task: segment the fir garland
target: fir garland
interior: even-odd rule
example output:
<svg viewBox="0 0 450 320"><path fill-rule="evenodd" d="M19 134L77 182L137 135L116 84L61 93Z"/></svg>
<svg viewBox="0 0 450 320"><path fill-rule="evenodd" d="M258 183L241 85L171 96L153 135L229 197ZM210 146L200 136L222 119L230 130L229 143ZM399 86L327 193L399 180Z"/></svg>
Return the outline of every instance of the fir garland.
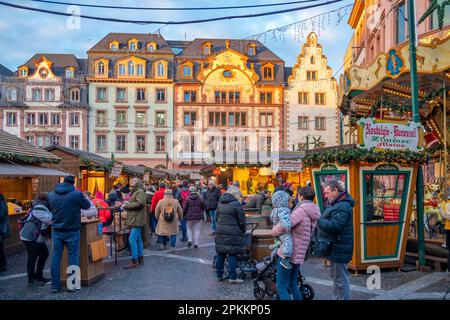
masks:
<svg viewBox="0 0 450 320"><path fill-rule="evenodd" d="M85 167L90 171L96 171L111 172L116 162L115 160L111 160L111 162L107 164L101 165L97 165L89 159L82 157L80 157L80 160Z"/></svg>
<svg viewBox="0 0 450 320"><path fill-rule="evenodd" d="M19 162L32 164L33 163L47 163L56 164L60 162L60 160L58 159L53 159L44 157L40 157L26 156L18 154L12 153L6 153L0 152L0 160L18 161Z"/></svg>
<svg viewBox="0 0 450 320"><path fill-rule="evenodd" d="M371 109L369 112L369 117L372 117L382 109L387 109L391 111L400 116L412 112L412 106L407 104L400 104L387 101L377 101L372 107L371 105Z"/></svg>

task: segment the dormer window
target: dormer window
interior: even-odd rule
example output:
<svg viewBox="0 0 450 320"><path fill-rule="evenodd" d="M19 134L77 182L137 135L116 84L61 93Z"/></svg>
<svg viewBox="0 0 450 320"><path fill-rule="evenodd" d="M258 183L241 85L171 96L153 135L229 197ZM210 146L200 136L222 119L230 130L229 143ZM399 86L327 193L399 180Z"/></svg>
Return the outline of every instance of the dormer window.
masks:
<svg viewBox="0 0 450 320"><path fill-rule="evenodd" d="M168 62L164 60L158 60L160 61L156 61L153 63L154 77L157 79L167 79L168 73Z"/></svg>
<svg viewBox="0 0 450 320"><path fill-rule="evenodd" d="M256 54L256 45L254 44L250 44L248 47L248 56L255 56Z"/></svg>
<svg viewBox="0 0 450 320"><path fill-rule="evenodd" d="M223 72L223 76L226 78L231 78L233 76L232 71L228 70L227 70Z"/></svg>
<svg viewBox="0 0 450 320"><path fill-rule="evenodd" d="M154 52L156 51L156 47L157 47L156 43L152 42L148 44L147 48L149 52Z"/></svg>
<svg viewBox="0 0 450 320"><path fill-rule="evenodd" d="M110 43L110 50L113 51L117 51L119 48L119 43L118 41L114 41Z"/></svg>
<svg viewBox="0 0 450 320"><path fill-rule="evenodd" d="M117 51L118 50L118 46L115 44L114 43L111 47L112 52L113 51Z"/></svg>
<svg viewBox="0 0 450 320"><path fill-rule="evenodd" d="M129 41L129 50L132 51L136 51L138 47L138 41L135 39L133 39Z"/></svg>
<svg viewBox="0 0 450 320"><path fill-rule="evenodd" d="M192 79L193 75L193 64L190 62L186 62L186 63L182 65L182 73L181 78L186 79Z"/></svg>
<svg viewBox="0 0 450 320"><path fill-rule="evenodd" d="M131 44L130 42L130 51L136 51L136 43L132 42Z"/></svg>
<svg viewBox="0 0 450 320"><path fill-rule="evenodd" d="M19 77L27 77L28 75L28 67L24 66L20 68L19 69Z"/></svg>
<svg viewBox="0 0 450 320"><path fill-rule="evenodd" d="M135 66L134 62L130 61L128 64L128 75L130 76L134 76L135 74Z"/></svg>
<svg viewBox="0 0 450 320"><path fill-rule="evenodd" d="M102 62L101 61L98 65L98 74L100 75L104 75L105 73L105 64Z"/></svg>
<svg viewBox="0 0 450 320"><path fill-rule="evenodd" d="M67 68L65 71L65 77L68 78L74 78L75 72L74 68L70 67L71 68Z"/></svg>
<svg viewBox="0 0 450 320"><path fill-rule="evenodd" d="M211 44L209 43L205 43L203 46L202 50L202 54L204 55L208 55L211 54Z"/></svg>
<svg viewBox="0 0 450 320"><path fill-rule="evenodd" d="M311 64L315 64L315 57L313 56L311 56L310 61Z"/></svg>
<svg viewBox="0 0 450 320"><path fill-rule="evenodd" d="M161 62L159 63L158 64L158 72L157 72L159 77L161 77L165 76L165 65Z"/></svg>
<svg viewBox="0 0 450 320"><path fill-rule="evenodd" d="M270 63L263 66L262 71L263 80L273 80L274 78L274 66Z"/></svg>

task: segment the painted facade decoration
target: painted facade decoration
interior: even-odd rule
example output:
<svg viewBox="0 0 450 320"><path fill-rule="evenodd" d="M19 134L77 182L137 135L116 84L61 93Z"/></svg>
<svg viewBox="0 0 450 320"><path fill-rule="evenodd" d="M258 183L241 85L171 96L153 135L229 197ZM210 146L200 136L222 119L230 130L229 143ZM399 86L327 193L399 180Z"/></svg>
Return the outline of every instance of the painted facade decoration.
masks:
<svg viewBox="0 0 450 320"><path fill-rule="evenodd" d="M326 57L315 33L310 33L307 38L306 43L303 45L301 54L298 56L296 65L292 69L291 74L288 78L285 94L285 101L287 136L287 144L286 149L290 151L334 146L339 144L339 133L340 114L337 105L337 81L333 76L332 69L328 66Z"/></svg>

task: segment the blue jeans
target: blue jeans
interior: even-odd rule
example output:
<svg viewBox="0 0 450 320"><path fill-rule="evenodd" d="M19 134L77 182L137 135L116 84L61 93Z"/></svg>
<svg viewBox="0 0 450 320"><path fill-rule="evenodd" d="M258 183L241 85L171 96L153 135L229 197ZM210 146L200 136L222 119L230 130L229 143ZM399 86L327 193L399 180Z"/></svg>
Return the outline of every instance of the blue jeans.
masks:
<svg viewBox="0 0 450 320"><path fill-rule="evenodd" d="M229 279L235 280L237 277L236 269L237 265L237 259L236 255L228 255L228 265ZM224 269L225 259L227 255L221 253L217 253L216 260L216 264L217 276L218 278L222 278L224 273Z"/></svg>
<svg viewBox="0 0 450 320"><path fill-rule="evenodd" d="M181 218L180 225L182 233L182 238L185 239L187 238L187 220L183 218L182 220Z"/></svg>
<svg viewBox="0 0 450 320"><path fill-rule="evenodd" d="M277 264L276 285L280 300L291 300L290 292L292 295L293 300L303 300L303 298L297 283L300 267L300 265L291 263L292 265L292 269L285 269L280 263L281 259L278 255Z"/></svg>
<svg viewBox="0 0 450 320"><path fill-rule="evenodd" d="M173 247L177 246L176 245L176 240L177 236L175 235L171 235L173 236L158 236L158 238L164 246L166 245L168 241L170 241L170 245Z"/></svg>
<svg viewBox="0 0 450 320"><path fill-rule="evenodd" d="M52 232L52 237L53 251L52 255L51 268L52 288L59 289L61 288L60 271L60 264L63 253L64 247L67 246L68 254L68 266L79 265L79 257L80 235L80 231L65 232L61 232L54 230Z"/></svg>
<svg viewBox="0 0 450 320"><path fill-rule="evenodd" d="M143 244L141 235L142 231L142 227L132 227L131 230L129 238L129 242L130 246L131 254L133 260L137 260L138 258L142 257L143 253Z"/></svg>
<svg viewBox="0 0 450 320"><path fill-rule="evenodd" d="M208 210L207 213L211 218L211 228L213 232L216 232L216 225L217 227L216 220L216 210Z"/></svg>
<svg viewBox="0 0 450 320"><path fill-rule="evenodd" d="M153 215L151 215L150 225L151 227L151 232L154 233L155 233L157 225L157 220L155 216Z"/></svg>

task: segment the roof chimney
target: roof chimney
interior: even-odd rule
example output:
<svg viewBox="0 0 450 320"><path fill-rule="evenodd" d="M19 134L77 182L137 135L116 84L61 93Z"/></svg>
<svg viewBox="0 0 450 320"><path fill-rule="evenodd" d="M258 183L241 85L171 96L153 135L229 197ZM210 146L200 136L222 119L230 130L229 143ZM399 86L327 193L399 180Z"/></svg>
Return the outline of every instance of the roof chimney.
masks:
<svg viewBox="0 0 450 320"><path fill-rule="evenodd" d="M227 48L231 47L230 46L230 40L227 40L225 41L226 47Z"/></svg>

